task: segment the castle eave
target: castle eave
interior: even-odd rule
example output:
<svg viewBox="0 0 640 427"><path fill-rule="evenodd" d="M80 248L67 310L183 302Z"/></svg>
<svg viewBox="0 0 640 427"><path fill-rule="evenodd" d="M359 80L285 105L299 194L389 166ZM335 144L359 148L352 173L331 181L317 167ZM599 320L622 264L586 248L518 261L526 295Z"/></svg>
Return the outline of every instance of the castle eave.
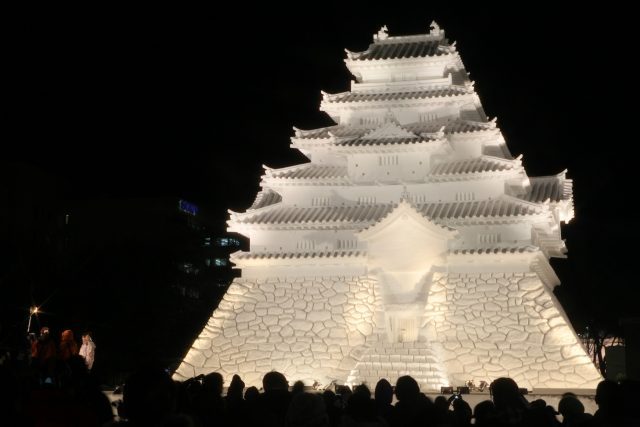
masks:
<svg viewBox="0 0 640 427"><path fill-rule="evenodd" d="M280 225L305 224L303 225L370 223L378 221L394 209L398 204L381 204L342 206L302 207L288 207L278 206L260 213L250 212L243 214L236 214L233 219L237 224L261 224ZM546 214L544 207L520 201L513 198L506 197L500 199L464 202L428 203L415 205L415 209L422 215L434 221L446 222L467 219L480 218L484 220L509 219L521 216Z"/></svg>
<svg viewBox="0 0 640 427"><path fill-rule="evenodd" d="M323 105L344 104L373 103L385 102L402 100L406 101L435 98L451 98L469 95L473 95L473 91L463 86L450 86L436 89L415 91L397 92L347 92L326 96L322 103Z"/></svg>
<svg viewBox="0 0 640 427"><path fill-rule="evenodd" d="M554 176L533 177L529 177L530 185L529 191L521 198L528 201L540 203L545 201L558 202L565 200L569 200L573 198L572 180L566 178L566 171Z"/></svg>
<svg viewBox="0 0 640 427"><path fill-rule="evenodd" d="M337 258L341 259L350 258L366 258L366 252L355 250L353 251L331 251L317 252L313 251L301 252L288 252L284 253L266 252L237 252L231 255L230 258L233 262L248 260L295 259L311 259L316 258L320 259L327 258Z"/></svg>
<svg viewBox="0 0 640 427"><path fill-rule="evenodd" d="M525 246L492 247L488 248L476 248L454 249L449 251L449 256L463 256L467 255L471 256L484 255L496 255L511 254L534 253L540 250L537 246L527 245Z"/></svg>
<svg viewBox="0 0 640 427"><path fill-rule="evenodd" d="M520 161L512 161L489 156L475 157L477 158L464 159L447 162L443 162L435 165L430 172L430 177L445 177L459 175L473 174L487 172L501 172L515 169L520 165Z"/></svg>

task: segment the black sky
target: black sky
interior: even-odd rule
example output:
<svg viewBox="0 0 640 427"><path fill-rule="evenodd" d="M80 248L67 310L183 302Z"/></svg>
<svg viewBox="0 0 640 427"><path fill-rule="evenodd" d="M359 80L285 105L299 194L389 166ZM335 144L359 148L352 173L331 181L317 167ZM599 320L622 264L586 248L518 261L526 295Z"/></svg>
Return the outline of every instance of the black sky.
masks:
<svg viewBox="0 0 640 427"><path fill-rule="evenodd" d="M629 248L639 237L630 199L635 195L635 101L638 91L632 57L637 53L631 12L611 3L597 7L535 2L508 6L484 4L450 6L435 2L298 2L296 7L242 2L207 9L97 6L77 9L48 8L17 11L5 14L2 117L4 125L3 162L24 161L66 180L71 198L177 196L210 207L223 222L228 209L244 211L256 195L262 164L279 168L304 161L302 156L288 149L292 126L305 129L331 124L319 110L320 90L331 93L348 90L350 77L343 63L344 49L365 50L377 30L386 23L391 35L425 32L434 18L456 43L489 117L496 117L513 155L522 154L529 175L555 174L566 168L573 179L577 219L565 229L571 259L556 264L565 285L559 295L568 310L594 311L592 293L611 292L606 304L619 303L623 313L636 313L634 256Z"/></svg>

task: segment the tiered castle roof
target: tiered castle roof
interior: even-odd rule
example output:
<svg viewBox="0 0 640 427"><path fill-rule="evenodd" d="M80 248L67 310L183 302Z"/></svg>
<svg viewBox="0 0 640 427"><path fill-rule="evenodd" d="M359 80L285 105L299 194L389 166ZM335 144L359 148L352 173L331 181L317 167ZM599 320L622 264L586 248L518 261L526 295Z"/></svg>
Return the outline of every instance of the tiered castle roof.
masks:
<svg viewBox="0 0 640 427"><path fill-rule="evenodd" d="M365 224L372 224L385 217L397 207L398 203L384 203L380 204L341 206L302 207L284 206L276 203L271 209L232 215L233 223L248 225L296 226L323 227L332 227L339 224L360 228ZM522 216L531 216L543 214L545 210L543 206L529 203L508 196L500 199L465 202L424 203L414 205L416 211L435 222L448 223L456 220L473 219L480 221L494 221L498 219L506 220Z"/></svg>
<svg viewBox="0 0 640 427"><path fill-rule="evenodd" d="M444 30L441 30L437 23L432 22L430 33L426 34L389 37L387 26L383 26L380 30L374 37L374 43L370 45L367 50L360 52L354 52L347 50L348 61L359 61L368 62L378 60L404 59L427 57L435 57L445 55L455 54L455 44L450 45L444 37Z"/></svg>
<svg viewBox="0 0 640 427"><path fill-rule="evenodd" d="M521 157L513 158L495 121L486 117L454 44L450 44L435 22L430 33L416 36L390 37L384 27L374 38L374 42L363 52L347 52L346 64L356 78L351 91L334 94L323 93L322 107L337 123L331 126L308 130L296 129L291 141L292 148L299 150L311 160L307 163L278 169L265 168L261 191L252 206L244 213L231 212L230 228L250 235L264 230L281 231L280 238L270 237L274 242L261 242L260 252L235 255L236 260L340 257L357 258L366 254L366 245L359 243L349 251L328 249L324 235L322 245L300 244L294 247L285 242L294 238L284 230L350 230L356 233L381 221L397 210L401 200L407 200L416 213L439 225L463 229L479 225L529 227L528 239L505 242L495 245L475 244L473 238L451 246L451 254L495 253L526 253L538 247L547 256L563 256L564 244L559 234L558 221L569 221L573 217L572 184L565 172L552 176L529 178L523 168Z"/></svg>
<svg viewBox="0 0 640 427"><path fill-rule="evenodd" d="M346 65L356 79L349 92L325 96L322 106L336 125L307 131L297 130L291 145L310 159L308 163L277 169L265 167L261 192L246 213L231 213L230 228L250 237L251 251L232 254L231 258L244 272L231 286L175 375L181 380L215 370L230 378L237 371L252 385L274 369L306 384L369 383L411 375L424 390L440 390L442 386L462 384L470 378L485 379L508 376L529 388L557 388L594 387L601 378L550 291L560 282L547 258L565 256L560 224L573 216L571 181L564 172L553 176L528 178L520 157L513 158L495 121L488 120L456 50L434 22L428 35L390 37L384 27L365 52L347 52Z"/></svg>
<svg viewBox="0 0 640 427"><path fill-rule="evenodd" d="M388 40L382 40L378 43L371 45L370 48L363 52L348 52L349 59L359 61L384 60L387 59L400 59L435 56L439 56L451 53L451 47L443 43L443 40L426 40L422 38L407 36L403 37L395 37Z"/></svg>
<svg viewBox="0 0 640 427"><path fill-rule="evenodd" d="M427 134L435 134L441 132L447 135L490 131L499 132L496 127L495 121L481 122L458 119L454 119L444 122L439 121L429 122L423 122L404 124L399 127L416 135ZM360 126L346 125L335 125L316 129L304 130L294 128L295 132L294 142L309 140L321 140L335 138L357 138L363 136L371 130Z"/></svg>
<svg viewBox="0 0 640 427"><path fill-rule="evenodd" d="M447 87L436 87L425 90L381 91L370 91L346 92L333 95L327 95L324 100L323 104L327 105L332 104L359 103L368 103L370 104L388 101L409 100L415 100L431 98L448 98L470 94L473 94L473 90L469 88L461 86L449 86Z"/></svg>

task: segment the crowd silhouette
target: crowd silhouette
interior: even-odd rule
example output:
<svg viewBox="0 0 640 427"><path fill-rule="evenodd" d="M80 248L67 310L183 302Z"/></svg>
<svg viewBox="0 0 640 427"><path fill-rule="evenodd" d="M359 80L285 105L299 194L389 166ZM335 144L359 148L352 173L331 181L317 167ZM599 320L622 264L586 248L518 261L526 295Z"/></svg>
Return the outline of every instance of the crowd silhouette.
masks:
<svg viewBox="0 0 640 427"><path fill-rule="evenodd" d="M596 397L598 408L595 414L587 414L584 407L576 395L567 392L561 399L557 410L540 398L528 403L515 381L509 378L497 378L490 386L491 398L481 402L472 408L461 395L439 396L433 401L420 391L418 383L411 376L401 376L393 387L387 379L382 379L376 384L374 393L363 383L352 390L344 385L322 391L310 390L298 381L291 387L283 374L275 371L267 373L263 378L261 392L254 387L247 388L239 375L233 375L227 394L223 396L223 377L217 372L180 382L172 381L164 370L147 368L131 376L124 387L122 403L117 411L123 420L111 422L110 426L174 426L195 427L228 426L301 427L395 427L432 426L436 427L497 426L553 427L558 426L640 426L640 412L634 408L640 395L634 382L617 383L603 380L598 387Z"/></svg>
<svg viewBox="0 0 640 427"><path fill-rule="evenodd" d="M393 386L386 378L378 381L373 392L365 383L354 387L336 386L321 391L313 389L298 381L291 386L283 373L273 371L264 375L261 389L247 387L239 375L233 375L225 394L223 386L225 380L219 372L203 375L181 382L174 381L166 369L148 366L130 375L122 388L121 399L112 404L89 369L87 362L69 340L74 338L63 333L62 346L51 356L52 349L47 337L39 340L38 358L29 366L22 367L6 359L0 366L0 426L57 427L110 427L123 426L138 427L236 427L253 426L276 427L459 427L470 426L579 427L640 426L640 390L638 382L627 381L619 383L606 380L601 382L597 388L595 399L598 409L594 414L588 414L577 396L571 393L564 394L556 409L541 399L527 401L515 381L509 378L499 378L491 382L489 399L471 407L463 395L439 396L433 400L421 392L417 381L409 376L400 376Z"/></svg>

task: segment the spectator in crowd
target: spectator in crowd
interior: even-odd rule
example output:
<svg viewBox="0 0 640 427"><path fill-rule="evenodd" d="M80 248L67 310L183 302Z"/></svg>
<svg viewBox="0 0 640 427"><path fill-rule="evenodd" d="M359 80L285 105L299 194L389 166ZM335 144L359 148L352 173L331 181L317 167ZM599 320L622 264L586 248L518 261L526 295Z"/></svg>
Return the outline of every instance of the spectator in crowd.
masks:
<svg viewBox="0 0 640 427"><path fill-rule="evenodd" d="M306 393L304 391L294 394L285 416L284 427L330 427L329 420L322 397L318 394Z"/></svg>
<svg viewBox="0 0 640 427"><path fill-rule="evenodd" d="M48 327L42 327L40 333L40 335L35 343L32 347L32 361L36 370L37 370L41 381L45 381L48 377L51 380L54 375L57 352L55 343L51 335Z"/></svg>
<svg viewBox="0 0 640 427"><path fill-rule="evenodd" d="M586 414L584 406L575 395L569 393L565 393L559 402L558 407L558 411L563 417L562 425L574 427L588 425L592 417L590 414Z"/></svg>
<svg viewBox="0 0 640 427"><path fill-rule="evenodd" d="M94 363L95 357L95 350L96 346L92 339L90 332L85 332L82 336L82 344L79 351L79 355L83 357L87 366L88 370L91 370Z"/></svg>
<svg viewBox="0 0 640 427"><path fill-rule="evenodd" d="M59 360L65 362L69 360L72 356L77 355L79 351L78 346L75 340L72 330L67 329L62 332L58 356Z"/></svg>
<svg viewBox="0 0 640 427"><path fill-rule="evenodd" d="M528 404L521 394L517 384L512 378L503 377L495 380L490 384L490 389L495 407L498 424L508 426L516 426L522 423L524 415L528 408Z"/></svg>
<svg viewBox="0 0 640 427"><path fill-rule="evenodd" d="M374 397L378 415L388 423L393 419L394 409L392 405L393 397L393 388L389 382L389 381L383 378L378 381L375 388Z"/></svg>

